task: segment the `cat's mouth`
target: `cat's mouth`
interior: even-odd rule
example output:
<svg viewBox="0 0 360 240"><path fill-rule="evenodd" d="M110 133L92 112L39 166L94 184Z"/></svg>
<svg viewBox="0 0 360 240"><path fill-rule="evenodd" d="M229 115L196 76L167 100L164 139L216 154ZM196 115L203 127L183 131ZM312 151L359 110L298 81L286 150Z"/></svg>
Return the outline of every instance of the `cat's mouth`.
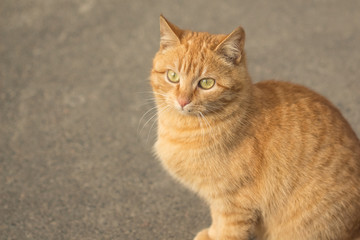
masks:
<svg viewBox="0 0 360 240"><path fill-rule="evenodd" d="M199 116L204 115L208 112L207 111L206 107L203 106L195 103L196 102L191 102L185 105L181 105L177 100L173 106L181 115L190 116Z"/></svg>
<svg viewBox="0 0 360 240"><path fill-rule="evenodd" d="M194 110L191 106L187 106L181 107L182 106L177 106L175 107L178 111L179 112L184 115L194 115L195 113L194 114Z"/></svg>
<svg viewBox="0 0 360 240"><path fill-rule="evenodd" d="M191 101L185 104L180 101L176 100L174 101L173 99L171 106L172 104L173 109L175 110L182 115L187 116L198 116L200 112L201 114L205 112L203 111L206 111L203 107L195 102L193 102Z"/></svg>

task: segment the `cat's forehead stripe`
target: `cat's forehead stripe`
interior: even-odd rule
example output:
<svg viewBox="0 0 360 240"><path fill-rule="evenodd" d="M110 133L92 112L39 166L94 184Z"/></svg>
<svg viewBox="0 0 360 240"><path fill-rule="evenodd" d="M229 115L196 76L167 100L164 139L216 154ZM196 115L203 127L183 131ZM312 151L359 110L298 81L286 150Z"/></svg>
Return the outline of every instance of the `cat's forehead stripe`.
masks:
<svg viewBox="0 0 360 240"><path fill-rule="evenodd" d="M197 77L203 74L203 68L204 70L203 63L204 62L202 62L197 59L196 59L189 57L182 57L184 58L180 59L180 65L181 67L179 69L180 73L187 76L188 77Z"/></svg>
<svg viewBox="0 0 360 240"><path fill-rule="evenodd" d="M211 49L213 49L213 45L218 41L210 35L206 33L192 32L188 32L182 40L183 51L180 53L174 62L174 66L177 71L184 77L189 78L197 78L206 74L208 69L206 65L207 52Z"/></svg>
<svg viewBox="0 0 360 240"><path fill-rule="evenodd" d="M200 49L195 46L191 46L191 44L187 45L185 51L183 55L176 60L179 61L174 64L177 68L179 72L188 76L189 77L198 77L204 74L207 71L204 71L205 67L205 61L206 57L205 52L207 49L206 43L205 43L201 45Z"/></svg>

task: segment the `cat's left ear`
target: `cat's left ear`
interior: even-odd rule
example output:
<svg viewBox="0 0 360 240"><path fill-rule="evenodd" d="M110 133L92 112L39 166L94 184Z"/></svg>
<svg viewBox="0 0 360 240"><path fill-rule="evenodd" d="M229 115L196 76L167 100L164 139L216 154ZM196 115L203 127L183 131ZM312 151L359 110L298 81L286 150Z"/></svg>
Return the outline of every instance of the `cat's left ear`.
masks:
<svg viewBox="0 0 360 240"><path fill-rule="evenodd" d="M160 38L161 36L160 43L160 49L162 50L169 47L173 47L179 44L180 44L180 39L183 32L183 30L182 30L173 24L168 21L165 17L161 15L160 18Z"/></svg>
<svg viewBox="0 0 360 240"><path fill-rule="evenodd" d="M233 31L233 32L226 36L215 49L215 51L219 54L223 56L228 60L235 64L239 64L241 60L244 48L245 40L245 32L241 26L237 28Z"/></svg>

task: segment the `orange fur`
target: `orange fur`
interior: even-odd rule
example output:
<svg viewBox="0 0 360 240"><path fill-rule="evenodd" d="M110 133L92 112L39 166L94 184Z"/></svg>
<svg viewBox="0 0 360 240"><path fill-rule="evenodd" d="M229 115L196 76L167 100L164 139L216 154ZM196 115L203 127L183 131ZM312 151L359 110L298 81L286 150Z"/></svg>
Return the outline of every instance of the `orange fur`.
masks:
<svg viewBox="0 0 360 240"><path fill-rule="evenodd" d="M151 82L158 108L158 139L155 145L155 152L165 167L174 177L204 198L210 206L212 218L212 225L198 234L194 240L244 240L256 235L257 239L278 240L326 239L349 240L359 237L360 225L360 143L356 135L338 110L325 98L302 86L278 81L268 81L252 84L247 69L244 48L244 32L240 26L228 35L217 35L181 30L161 16L160 21L161 40L159 52L155 55L151 78ZM197 84L202 78L212 78L216 80L215 86L208 90L201 89ZM165 77L168 69L180 74L180 83L169 82ZM182 108L177 101L188 98L189 104Z"/></svg>

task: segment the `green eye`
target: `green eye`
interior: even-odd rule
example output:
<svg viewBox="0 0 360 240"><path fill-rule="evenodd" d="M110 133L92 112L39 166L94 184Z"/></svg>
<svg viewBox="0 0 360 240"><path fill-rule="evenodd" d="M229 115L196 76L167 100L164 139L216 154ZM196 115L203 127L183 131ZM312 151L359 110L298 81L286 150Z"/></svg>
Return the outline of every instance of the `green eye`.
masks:
<svg viewBox="0 0 360 240"><path fill-rule="evenodd" d="M215 84L215 80L211 78L205 78L200 80L198 86L199 84L199 88L200 87L207 90L208 89L212 88Z"/></svg>
<svg viewBox="0 0 360 240"><path fill-rule="evenodd" d="M168 70L167 73L167 78L170 82L174 83L178 83L180 79L180 76L175 72L171 70Z"/></svg>

